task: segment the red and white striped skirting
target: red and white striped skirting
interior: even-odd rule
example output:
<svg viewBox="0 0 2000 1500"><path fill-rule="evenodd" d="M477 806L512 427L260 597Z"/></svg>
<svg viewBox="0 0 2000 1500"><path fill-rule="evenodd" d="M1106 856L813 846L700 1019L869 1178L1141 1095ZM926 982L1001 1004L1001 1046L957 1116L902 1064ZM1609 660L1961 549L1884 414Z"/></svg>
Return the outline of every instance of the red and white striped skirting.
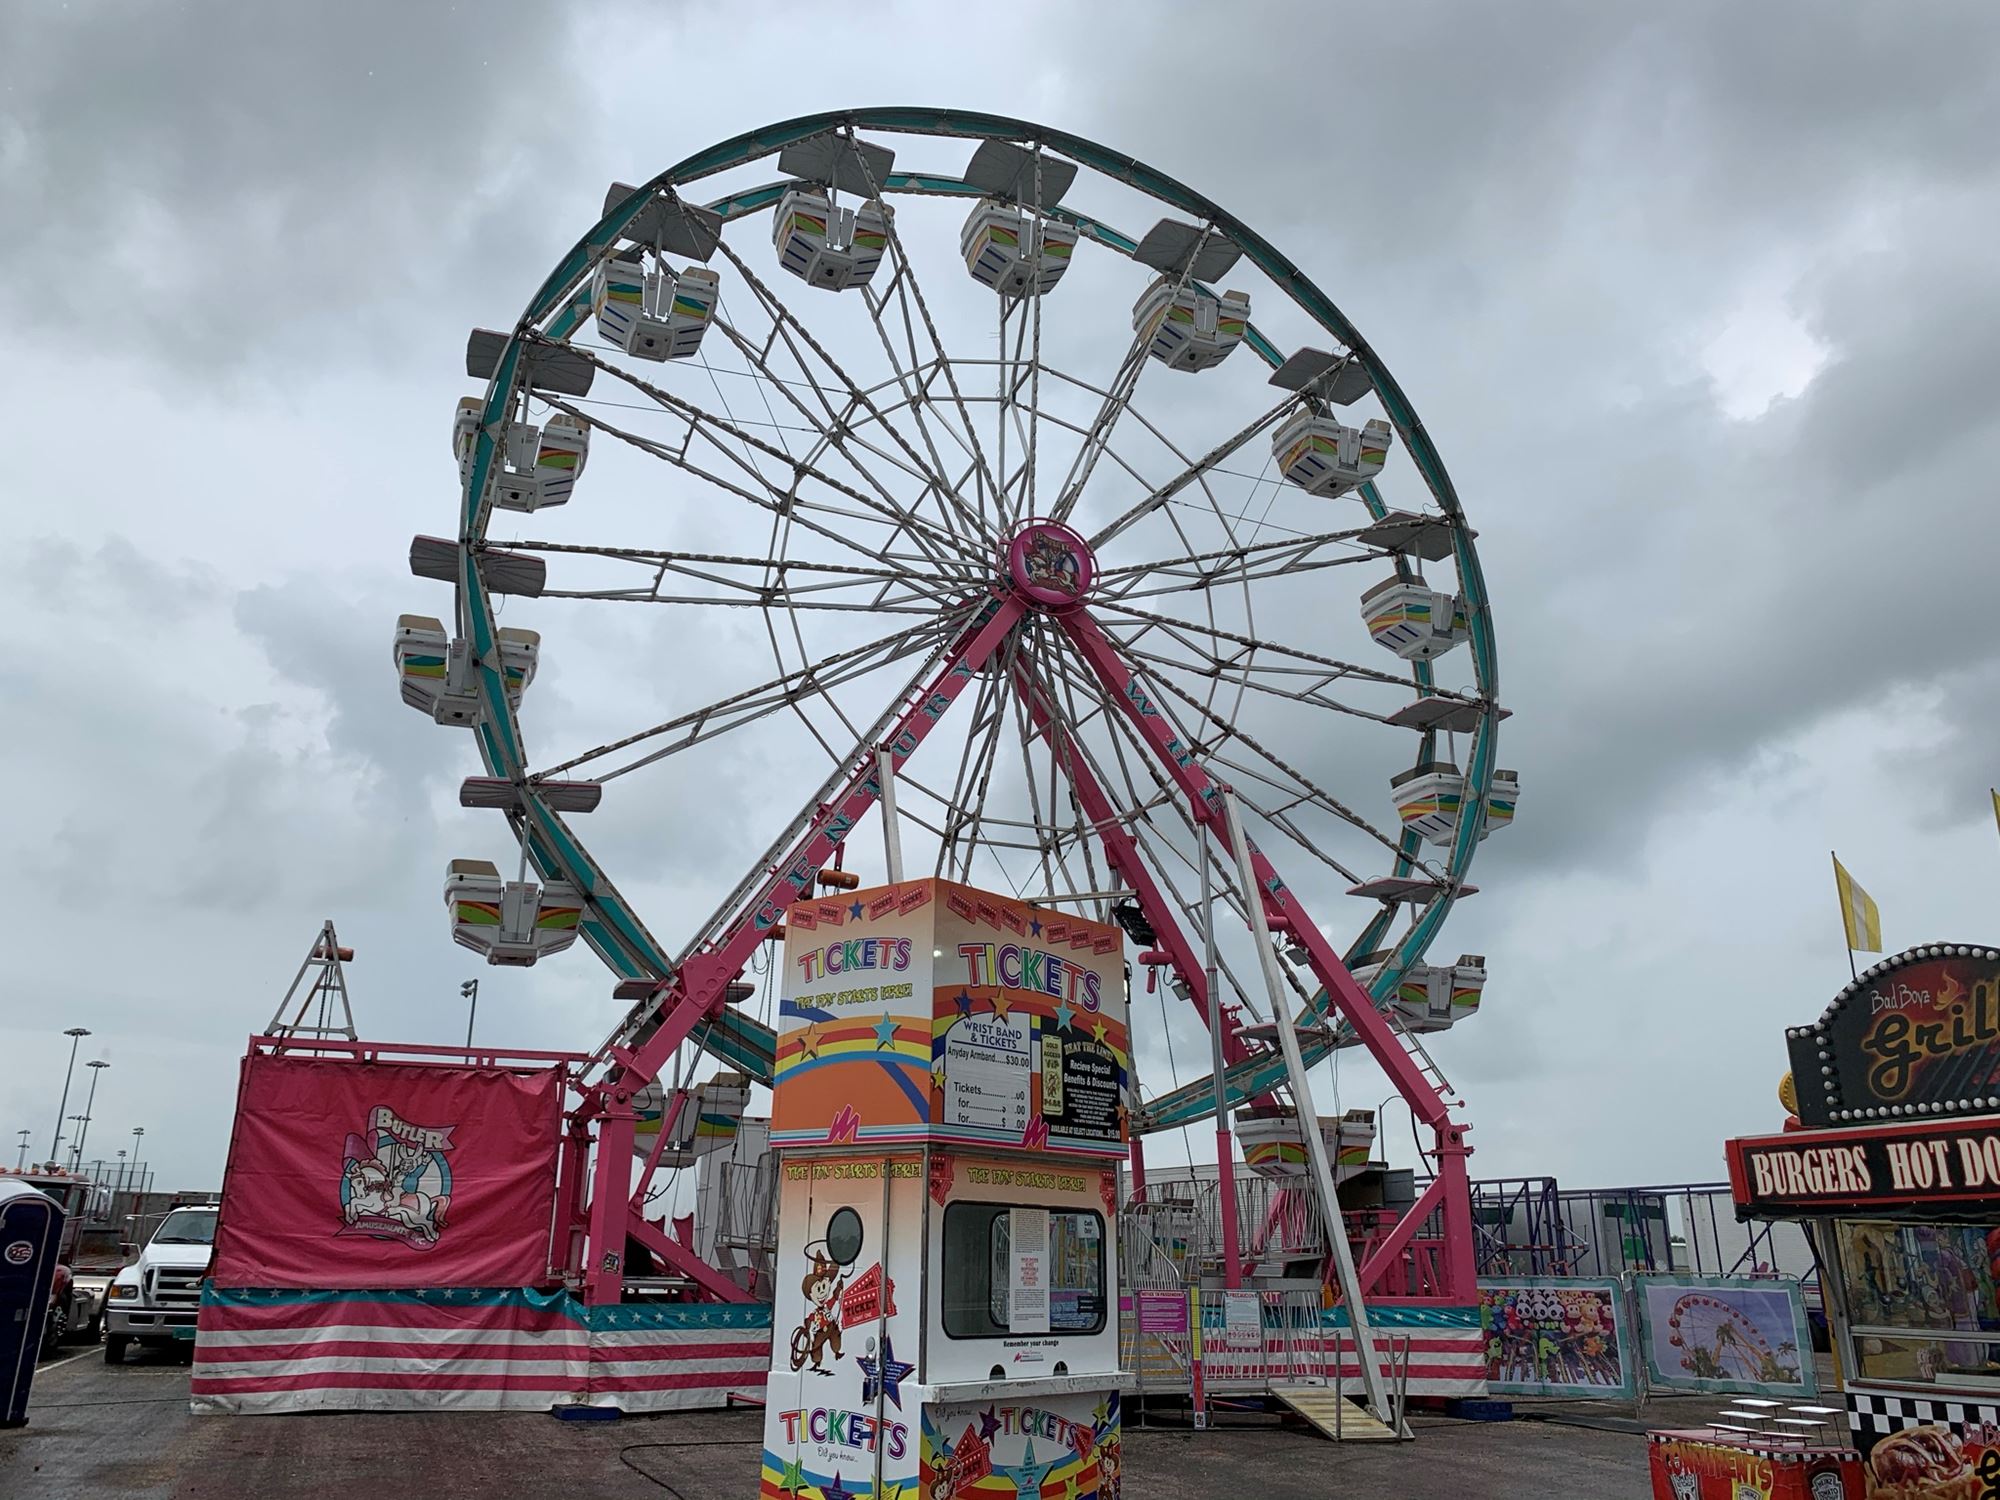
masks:
<svg viewBox="0 0 2000 1500"><path fill-rule="evenodd" d="M768 1306L586 1307L568 1295L516 1289L373 1292L211 1291L204 1298L196 1342L191 1405L196 1412L257 1413L320 1410L542 1410L563 1406L605 1406L633 1412L720 1407L739 1397L761 1398L772 1343Z"/></svg>

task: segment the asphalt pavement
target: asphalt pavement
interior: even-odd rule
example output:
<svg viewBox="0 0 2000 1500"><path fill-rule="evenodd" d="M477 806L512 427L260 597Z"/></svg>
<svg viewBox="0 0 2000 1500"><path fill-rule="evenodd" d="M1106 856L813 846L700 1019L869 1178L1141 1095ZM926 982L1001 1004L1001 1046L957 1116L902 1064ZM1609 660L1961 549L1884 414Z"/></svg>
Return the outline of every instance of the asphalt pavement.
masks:
<svg viewBox="0 0 2000 1500"><path fill-rule="evenodd" d="M26 1428L0 1433L0 1497L11 1500L323 1500L330 1494L360 1494L372 1500L505 1496L514 1500L746 1500L755 1493L761 1417L756 1411L697 1413L599 1423L564 1422L539 1414L338 1414L242 1417L191 1416L187 1408L188 1367L170 1355L143 1350L108 1368L97 1348L73 1348L38 1373ZM1196 1500L1249 1495L1261 1500L1321 1500L1328 1495L1436 1500L1647 1500L1644 1436L1540 1421L1474 1423L1416 1416L1417 1442L1390 1446L1339 1445L1261 1418L1199 1434L1180 1428L1127 1428L1125 1492L1155 1500ZM1699 1419L1696 1405L1680 1399L1647 1410L1650 1426L1688 1425Z"/></svg>

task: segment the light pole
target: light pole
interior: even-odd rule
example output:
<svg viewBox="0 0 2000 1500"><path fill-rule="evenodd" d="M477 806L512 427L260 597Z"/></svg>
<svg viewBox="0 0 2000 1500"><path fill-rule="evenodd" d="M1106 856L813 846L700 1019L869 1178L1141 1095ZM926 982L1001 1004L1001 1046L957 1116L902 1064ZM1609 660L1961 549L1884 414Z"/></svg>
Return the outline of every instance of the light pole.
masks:
<svg viewBox="0 0 2000 1500"><path fill-rule="evenodd" d="M25 1159L32 1132L27 1128L22 1128L17 1133L20 1137L19 1156L17 1160L17 1170L25 1170Z"/></svg>
<svg viewBox="0 0 2000 1500"><path fill-rule="evenodd" d="M476 1018L476 1008L479 980L475 978L462 983L460 989L461 996L469 1000L470 1006L465 1046L469 1049L472 1044L474 1018Z"/></svg>
<svg viewBox="0 0 2000 1500"><path fill-rule="evenodd" d="M114 1190L114 1196L123 1195L125 1184L125 1175L128 1163L127 1158L128 1154L126 1150L122 1148L116 1151L118 1165L116 1186Z"/></svg>
<svg viewBox="0 0 2000 1500"><path fill-rule="evenodd" d="M111 1066L108 1061L101 1059L88 1061L87 1066L91 1071L91 1080L81 1126L76 1145L77 1171L81 1170L88 1125L92 1117L95 1091L101 1071Z"/></svg>
<svg viewBox="0 0 2000 1500"><path fill-rule="evenodd" d="M72 1142L69 1170L74 1174L80 1167L80 1157L76 1145ZM67 1117L70 1121L78 1123L81 1130L88 1117L80 1112Z"/></svg>
<svg viewBox="0 0 2000 1500"><path fill-rule="evenodd" d="M49 1163L52 1168L56 1163L62 1135L62 1123L65 1116L68 1095L77 1049L81 1038L91 1034L88 1028L72 1027L62 1033L72 1038L72 1050L59 1109L57 1126L49 1157Z"/></svg>
<svg viewBox="0 0 2000 1500"><path fill-rule="evenodd" d="M142 1194L143 1190L140 1186L141 1158L141 1145L145 1127L133 1127L134 1146L132 1150L132 1186Z"/></svg>

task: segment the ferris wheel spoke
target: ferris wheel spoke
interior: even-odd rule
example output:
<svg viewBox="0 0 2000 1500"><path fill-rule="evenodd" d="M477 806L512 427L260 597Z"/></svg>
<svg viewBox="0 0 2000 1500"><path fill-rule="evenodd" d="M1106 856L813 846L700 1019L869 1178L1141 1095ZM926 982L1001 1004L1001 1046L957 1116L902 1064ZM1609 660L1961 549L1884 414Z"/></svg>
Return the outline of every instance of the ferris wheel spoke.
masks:
<svg viewBox="0 0 2000 1500"><path fill-rule="evenodd" d="M1225 720L1165 676L1155 673L1148 679L1185 704L1213 729L1215 738L1209 742L1211 756L1216 753L1215 748L1232 740L1240 743L1292 779L1318 806L1381 843L1393 854L1400 854L1400 839L1386 834L1274 752L1239 724ZM1139 676L1128 660L1127 669Z"/></svg>
<svg viewBox="0 0 2000 1500"><path fill-rule="evenodd" d="M708 582L750 596L747 600L699 599L700 603L770 602L777 598L851 589L874 589L876 606L926 599L941 603L961 599L975 582L971 575L923 583L904 569L652 549L510 540L505 544L512 551L591 556L630 564L654 577L653 590L545 590L543 597L651 597L667 574ZM753 582L717 571L722 568L744 568L787 581L796 574L825 580L806 584ZM908 593L894 597L885 591L890 587L902 586Z"/></svg>
<svg viewBox="0 0 2000 1500"><path fill-rule="evenodd" d="M901 396L897 409L907 409L931 461L931 473L939 478L926 491L938 496L940 507L955 531L965 528L973 538L986 532L984 486L975 485L975 510L954 490L948 491L940 486L946 463L925 415L925 406L934 400L928 387L936 374L943 373L947 363L941 355L934 362L920 359L906 300L902 294L903 268L899 268L890 286L901 305L909 365L906 370L898 354L895 338L882 314L889 300L871 287L863 287L863 299ZM958 433L940 414L937 425L962 449L970 453L967 434ZM891 430L884 414L884 430Z"/></svg>
<svg viewBox="0 0 2000 1500"><path fill-rule="evenodd" d="M1169 577L1177 574L1187 581L1160 584L1146 588L1135 587L1136 579L1126 579L1126 586L1109 595L1119 601L1206 592L1220 586L1245 585L1283 577L1291 577L1335 567L1376 561L1366 553L1298 561L1267 560L1254 568L1243 566L1212 570L1190 569L1162 569Z"/></svg>
<svg viewBox="0 0 2000 1500"><path fill-rule="evenodd" d="M1244 695L1252 692L1376 723L1387 723L1387 715L1363 709L1326 695L1325 689L1340 677L1320 669L1291 669L1254 662L1246 651L1235 661L1211 660L1200 665L1125 643L1126 653L1131 659L1162 671L1178 673L1198 679L1212 689L1223 675L1238 685L1238 708ZM1264 681L1265 677L1295 674L1312 680L1293 685Z"/></svg>
<svg viewBox="0 0 2000 1500"><path fill-rule="evenodd" d="M888 417L902 402L880 403L877 394L893 389L908 398L908 387L898 375L863 389L798 325L799 331L849 389L845 405L837 410L811 378L802 383L819 397L824 414L815 414L792 389L793 382L781 381L768 370L768 346L760 352L736 328L716 320L746 359L780 390L788 404L804 418L819 436L819 449L834 449L859 472L885 503L907 509L853 452L858 448L925 487L908 510L914 514L926 494L939 493L943 466L933 444L929 464ZM774 321L773 338L783 337L789 353L809 377L809 372L792 332L796 319ZM962 517L970 517L955 494L948 495L954 505L939 503L939 513L948 531L960 534ZM899 456L866 439L864 432L870 424L877 426L900 452Z"/></svg>
<svg viewBox="0 0 2000 1500"><path fill-rule="evenodd" d="M1267 429L1296 405L1296 397L1287 392L1285 397L1236 433L1188 464L1186 468L1150 493L1091 537L1090 545L1097 550L1141 520L1163 508L1191 484L1201 480L1255 437Z"/></svg>
<svg viewBox="0 0 2000 1500"><path fill-rule="evenodd" d="M961 688L952 675L969 665L976 675L996 649L985 644L1008 631L1021 612L1018 602L988 600L975 609L925 659L923 664L856 741L855 753L834 768L760 858L693 937L675 965L719 939L742 914L745 903L760 886L770 886L773 872L813 826L825 819L833 795L866 774L871 747L882 745L898 723L920 744L929 731L923 726L936 721L926 706L936 697L955 698Z"/></svg>
<svg viewBox="0 0 2000 1500"><path fill-rule="evenodd" d="M669 747L594 778L600 781L609 780L781 710L802 697L813 696L827 686L838 685L935 646L938 638L963 625L973 607L892 633L679 714L672 719L599 746L535 773L531 780L545 781L658 737L683 732Z"/></svg>
<svg viewBox="0 0 2000 1500"><path fill-rule="evenodd" d="M1227 657L1196 644L1183 633L1191 632L1247 650L1276 653L1331 669L1337 676L1388 685L1406 692L1412 687L1409 678L1352 663L1267 638L1252 637L1211 624L1154 613L1112 601L1093 601L1097 607L1125 616L1167 633L1183 646L1219 665L1227 663L1232 671L1236 667ZM1465 695L1437 689L1438 695L1471 702Z"/></svg>
<svg viewBox="0 0 2000 1500"><path fill-rule="evenodd" d="M825 540L870 561L898 562L901 558L884 543L877 547L800 512L809 510L850 516L874 525L896 526L878 515L841 511L777 489L751 466L744 466L765 493L760 493L700 465L681 450L584 413L565 401L552 399L551 406L586 422L596 430L652 456L720 491L776 517L786 517ZM919 582L950 570L928 553L917 564L902 569L912 582ZM742 461L718 444L725 456L742 466Z"/></svg>
<svg viewBox="0 0 2000 1500"><path fill-rule="evenodd" d="M976 764L969 797L958 805L966 810L956 830L958 880L968 881L987 818L993 776L999 761L999 741L1007 721L1006 702L1012 665L1020 650L1020 636L1017 631L1002 648L993 678L992 718Z"/></svg>
<svg viewBox="0 0 2000 1500"><path fill-rule="evenodd" d="M1283 570L1294 564L1307 562L1321 549L1345 543L1355 547L1357 560L1392 561L1391 555L1355 540L1368 528L1352 528L1333 531L1293 535L1271 541L1239 544L1230 547L1162 556L1143 561L1101 568L1096 575L1101 596L1105 584L1115 581L1128 590L1134 582L1165 574L1206 580L1222 576L1219 569L1203 569L1204 563L1249 565ZM1123 592L1111 591L1112 597L1123 597Z"/></svg>
<svg viewBox="0 0 2000 1500"><path fill-rule="evenodd" d="M970 446L981 487L994 489L994 480L948 355L931 314L893 215L884 215L887 248L895 268L892 284L901 304L906 328L909 324L910 306L912 302L937 358ZM873 196L880 201L884 186L874 178L874 170L863 152L854 153ZM851 143L858 145L858 139L851 127L846 133ZM910 338L914 347L914 329Z"/></svg>
<svg viewBox="0 0 2000 1500"><path fill-rule="evenodd" d="M943 547L937 558L940 564L958 550L957 539L910 514L892 499L879 499L755 436L746 429L583 349L577 352L682 418L720 453L739 466L778 503L783 504L799 493L799 481L808 478L873 513L882 521L906 532L917 546ZM737 455L717 434L731 436L747 453L761 453L792 473L792 482L787 488L774 485L753 458Z"/></svg>
<svg viewBox="0 0 2000 1500"><path fill-rule="evenodd" d="M940 468L931 468L870 393L855 380L782 300L778 298L726 241L719 248L746 280L767 316L771 318L792 356L816 390L818 383L809 379L811 368L798 348L801 341L810 349L820 364L844 386L853 409L868 414L903 452L907 460L922 473L931 492L956 499L956 492L949 489ZM846 418L836 416L829 403L826 417L838 427L821 424L828 439L838 442L835 433L853 424ZM899 382L893 379L882 384L900 387ZM792 403L804 412L803 403Z"/></svg>

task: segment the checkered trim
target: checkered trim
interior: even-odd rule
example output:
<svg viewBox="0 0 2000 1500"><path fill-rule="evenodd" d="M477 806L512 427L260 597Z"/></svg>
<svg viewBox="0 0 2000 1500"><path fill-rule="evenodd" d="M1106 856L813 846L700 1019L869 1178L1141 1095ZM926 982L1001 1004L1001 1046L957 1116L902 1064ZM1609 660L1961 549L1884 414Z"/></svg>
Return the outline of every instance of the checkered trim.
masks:
<svg viewBox="0 0 2000 1500"><path fill-rule="evenodd" d="M1962 1429L1965 1425L1984 1422L2000 1424L2000 1405L1883 1394L1849 1390L1845 1396L1850 1430L1858 1436L1871 1434L1879 1436L1917 1426L1939 1423Z"/></svg>

